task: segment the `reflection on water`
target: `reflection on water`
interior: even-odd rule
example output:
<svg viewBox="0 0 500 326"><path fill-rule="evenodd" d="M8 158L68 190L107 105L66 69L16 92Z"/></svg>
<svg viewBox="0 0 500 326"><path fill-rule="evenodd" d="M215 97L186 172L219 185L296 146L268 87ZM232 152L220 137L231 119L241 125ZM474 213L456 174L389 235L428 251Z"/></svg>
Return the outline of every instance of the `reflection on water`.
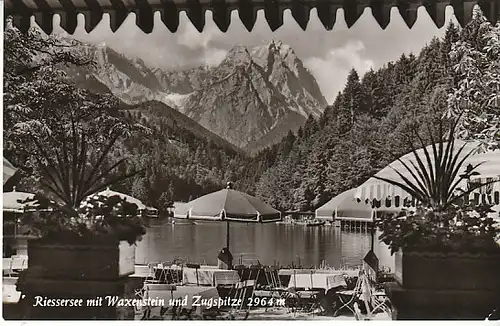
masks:
<svg viewBox="0 0 500 326"><path fill-rule="evenodd" d="M371 249L371 235L367 233L359 233L344 231L332 226L315 227L295 226L279 224L259 224L231 223L230 228L230 249L237 263L241 261L246 264L259 262L267 265L278 264L286 266L299 263L303 266L307 267L320 265L324 260L328 266L340 267L344 265L355 266L361 264L363 256ZM179 257L185 261L211 264L215 264L220 250L226 244L226 224L219 222L199 222L195 225L184 222L179 222L173 225L163 220L153 222L143 240L138 245L136 256L137 263L171 261Z"/></svg>

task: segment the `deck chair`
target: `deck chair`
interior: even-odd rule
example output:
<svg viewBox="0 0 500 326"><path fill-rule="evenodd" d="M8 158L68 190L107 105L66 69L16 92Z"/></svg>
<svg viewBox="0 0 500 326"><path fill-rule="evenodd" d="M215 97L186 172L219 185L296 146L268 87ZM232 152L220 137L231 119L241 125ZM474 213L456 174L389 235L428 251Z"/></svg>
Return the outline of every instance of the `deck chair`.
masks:
<svg viewBox="0 0 500 326"><path fill-rule="evenodd" d="M266 281L266 287L270 289L272 289L277 288L281 286L279 279L277 279L277 274L275 273L275 269L274 269L270 267L264 267L264 274Z"/></svg>
<svg viewBox="0 0 500 326"><path fill-rule="evenodd" d="M246 281L239 282L236 287L236 297L241 304L238 306L232 306L229 313L231 319L241 319L246 320L249 315L251 307L248 303L253 302L252 298L253 299L257 284L257 280L244 280ZM252 292L251 296L246 296L250 288Z"/></svg>
<svg viewBox="0 0 500 326"><path fill-rule="evenodd" d="M221 316L221 319L241 319L246 320L249 315L251 307L248 303L253 301L255 291L258 283L258 279L260 275L261 269L258 268L256 278L252 280L251 270L248 279L239 282L234 285L230 292L229 296L232 298L237 299L240 304L239 306L231 306L227 314ZM250 296L247 295L250 290L252 291Z"/></svg>
<svg viewBox="0 0 500 326"><path fill-rule="evenodd" d="M266 287L269 288L269 296L275 300L281 299L286 300L289 296L287 289L282 285L277 272L275 268L266 267L264 270L265 275L267 284ZM269 309L266 307L266 311Z"/></svg>

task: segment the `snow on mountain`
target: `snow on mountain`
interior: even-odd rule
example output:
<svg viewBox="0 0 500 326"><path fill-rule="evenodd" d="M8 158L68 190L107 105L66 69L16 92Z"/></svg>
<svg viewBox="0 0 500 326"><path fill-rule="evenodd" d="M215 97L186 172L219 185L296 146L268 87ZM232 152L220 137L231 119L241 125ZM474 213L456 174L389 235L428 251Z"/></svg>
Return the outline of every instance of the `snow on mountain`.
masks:
<svg viewBox="0 0 500 326"><path fill-rule="evenodd" d="M71 71L75 80L101 84L99 89L106 88L125 102L131 104L154 100L162 102L176 109L209 130L239 147L256 150L269 145L264 139L277 141L290 130L297 130L299 124L303 124L309 115L319 117L327 104L314 77L304 66L291 47L279 41L272 40L250 49L243 45L234 46L219 65L211 67L203 66L183 70L169 71L148 66L143 60L128 58L105 45L89 46L86 50L94 54L98 67L89 71L78 69ZM271 136L264 137L269 133L275 133ZM282 122L286 122L290 125L284 126ZM257 148L251 144L258 144Z"/></svg>

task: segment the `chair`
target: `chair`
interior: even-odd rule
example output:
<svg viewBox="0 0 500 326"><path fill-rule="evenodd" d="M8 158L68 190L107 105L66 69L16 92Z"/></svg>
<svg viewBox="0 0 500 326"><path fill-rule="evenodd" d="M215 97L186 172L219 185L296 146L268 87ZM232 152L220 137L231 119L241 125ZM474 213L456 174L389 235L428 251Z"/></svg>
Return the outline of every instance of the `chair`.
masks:
<svg viewBox="0 0 500 326"><path fill-rule="evenodd" d="M239 282L240 282L240 279L236 271L231 270L229 271L215 271L213 277L214 275L214 284L216 287L221 286L233 286Z"/></svg>
<svg viewBox="0 0 500 326"><path fill-rule="evenodd" d="M354 304L359 298L362 292L363 279L362 276L364 274L361 270L353 290L347 290L337 291L338 296L340 303L341 301L341 306L334 311L334 317L337 316L340 311L345 308L349 309L356 317L356 313L355 309ZM344 300L344 297L348 297L348 299Z"/></svg>
<svg viewBox="0 0 500 326"><path fill-rule="evenodd" d="M183 266L181 265L180 267L174 264L172 264L168 266L170 268L165 269L165 278L167 283L171 284L175 284L179 285L182 284L183 280Z"/></svg>
<svg viewBox="0 0 500 326"><path fill-rule="evenodd" d="M362 279L362 294L361 292L362 299L365 303L366 310L367 314L366 315L365 320L369 320L374 316L372 315L378 311L386 313L390 316L392 315L392 310L387 304L388 299L386 295L385 291L376 289L376 282L370 280L363 272Z"/></svg>
<svg viewBox="0 0 500 326"><path fill-rule="evenodd" d="M145 283L142 288L135 291L135 295L137 299L145 300L149 298L154 298L158 296L158 291L170 291L170 302L168 302L166 307L160 307L160 316L151 316L152 312L152 306L146 306L144 307L140 305L134 306L136 314L142 312L143 314L140 320L148 320L153 318L157 319L158 318L163 319L164 314L168 311L170 307L174 308L176 306L171 306L174 297L174 293L177 289L176 285L167 284L151 283Z"/></svg>
<svg viewBox="0 0 500 326"><path fill-rule="evenodd" d="M368 320L372 319L374 313L379 311L384 312L391 316L392 312L391 308L387 305L387 297L384 291L380 291L376 290L375 284L367 275L363 270L361 270L355 287L353 290L339 291L337 292L342 305L335 311L334 316L335 316L344 308L348 308L358 320ZM357 301L363 301L365 306L366 312L365 316L362 314ZM350 296L349 300L343 301L342 295Z"/></svg>
<svg viewBox="0 0 500 326"><path fill-rule="evenodd" d="M13 272L12 267L12 258L3 258L3 265L2 263L3 271L3 275L7 276L11 276Z"/></svg>
<svg viewBox="0 0 500 326"><path fill-rule="evenodd" d="M144 312L142 318L141 316L141 320L145 320L149 319L151 312L151 310L149 306L143 307L142 305L136 304L138 305L134 305L134 312L136 315L142 312ZM146 297L146 283L144 283L143 287L140 288L135 290L134 291L135 298L140 299L141 301L145 299Z"/></svg>
<svg viewBox="0 0 500 326"><path fill-rule="evenodd" d="M298 294L295 288L290 288L283 292L281 298L285 299L285 306L288 310L288 312L295 312L298 310L299 306L299 301L300 299Z"/></svg>
<svg viewBox="0 0 500 326"><path fill-rule="evenodd" d="M186 266L188 268L194 268L195 270L196 279L197 283L197 286L199 286L199 277L198 270L200 269L201 265L199 264L187 263Z"/></svg>
<svg viewBox="0 0 500 326"><path fill-rule="evenodd" d="M282 284L279 278L278 272L275 268L267 267L264 270L266 280L266 284L265 288L269 289L269 297L270 297L276 300L281 300L285 301L289 296L287 289Z"/></svg>
<svg viewBox="0 0 500 326"><path fill-rule="evenodd" d="M16 275L22 270L26 269L27 267L27 257L23 256L13 256L9 259L10 258L4 258L3 264L4 264L3 268L3 272L8 276L11 276Z"/></svg>
<svg viewBox="0 0 500 326"><path fill-rule="evenodd" d="M159 266L158 265L158 263L149 263L148 266L148 274L145 279L145 283L150 283L148 284L155 283L160 283L160 279L157 279L155 273L155 267Z"/></svg>
<svg viewBox="0 0 500 326"><path fill-rule="evenodd" d="M155 267L153 263L153 266L155 278L155 279L159 281L159 283L166 283L166 273L165 269L167 265L166 265L163 263L158 263Z"/></svg>
<svg viewBox="0 0 500 326"><path fill-rule="evenodd" d="M258 284L258 280L262 269L257 269L255 278L252 277L253 270L250 270L249 276L242 281L233 284L228 296L237 301L238 305L231 305L226 313L220 316L221 319L237 319L236 317L240 317L244 311L243 317L238 319L242 319L246 320L248 317L251 309L254 302L254 298L256 290ZM251 295L249 295L249 291L251 291Z"/></svg>
<svg viewBox="0 0 500 326"><path fill-rule="evenodd" d="M354 315L356 320L363 320L363 315L361 311L357 302L355 302L353 306L354 310Z"/></svg>
<svg viewBox="0 0 500 326"><path fill-rule="evenodd" d="M236 301L240 305L231 305L227 317L230 319L236 319L236 316L240 316L244 310L245 312L242 319L246 320L248 318L251 307L251 302L252 304L257 283L257 280L244 280L246 281L241 281L234 285L234 296L230 296L238 301ZM247 291L252 291L252 296L247 296Z"/></svg>
<svg viewBox="0 0 500 326"><path fill-rule="evenodd" d="M290 295L285 286L282 285L278 273L276 273L276 270L271 269L270 274L269 272L270 278L270 282L271 288L270 293L270 297L274 299L283 300L284 303L288 299L294 295Z"/></svg>

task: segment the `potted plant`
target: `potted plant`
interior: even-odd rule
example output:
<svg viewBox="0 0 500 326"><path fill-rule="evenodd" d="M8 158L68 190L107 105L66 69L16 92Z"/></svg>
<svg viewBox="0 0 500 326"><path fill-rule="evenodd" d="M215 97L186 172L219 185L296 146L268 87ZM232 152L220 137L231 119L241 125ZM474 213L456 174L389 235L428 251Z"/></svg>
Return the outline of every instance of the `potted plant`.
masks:
<svg viewBox="0 0 500 326"><path fill-rule="evenodd" d="M45 193L37 195L26 207L30 212L25 213L21 223L30 227L29 232L39 238L28 241L29 267L39 267L39 277L102 280L112 280L134 273L135 257L135 244L145 233L144 220L136 205L128 202L118 196L108 197L98 195L99 191L104 189L110 185L135 175L137 172L113 175L114 170L119 167L123 159L107 168L104 164L106 155L108 155L116 139L112 140L93 161L88 152L89 148L84 131L77 132L75 127L68 137L62 141L63 145L55 158L49 156L35 137L32 141L41 149L38 157L41 175L40 182Z"/></svg>
<svg viewBox="0 0 500 326"><path fill-rule="evenodd" d="M145 226L136 206L117 197L105 198L94 194L141 172L124 164L122 139L136 132L148 132L145 128L126 120L119 110L119 103L115 97L109 94L98 94L79 88L66 78L65 65L82 66L92 64L92 58L79 43L50 36L44 37L34 28L27 34L21 33L8 23L5 35L5 107L4 124L5 152L13 157L24 174L25 184L32 185L31 192L37 193L34 200L26 206L28 210L21 221L37 239L28 241L29 272L37 271L37 277L43 278L109 280L134 273L135 244L145 232Z"/></svg>
<svg viewBox="0 0 500 326"><path fill-rule="evenodd" d="M485 310L479 314L492 310L498 302L500 290L500 246L496 240L500 230L489 216L491 206L468 201L468 196L474 191L495 181L484 183L471 182L471 177L478 175L476 166L466 165L467 158L473 155L474 151L464 152L465 145L458 147L455 142L455 135L456 122L452 122L448 132L448 136L444 136L443 124L439 129L439 139L435 141L430 131L431 145L429 150L419 136L423 148L421 154L412 146L414 161L409 163L399 159L406 171L395 171L403 181L397 181L384 178L376 178L401 188L413 197L418 204L414 212L405 210L394 216L387 216L377 223L381 231L380 240L389 246L392 254L396 254L396 280L403 289L417 291L412 293L413 304L419 306L426 300L435 304L435 311L430 314L451 317L443 306L444 303L454 307L456 316L475 304L460 308L457 300L478 298ZM417 303L419 296L426 292L426 299ZM419 312L420 307L406 307ZM423 315L413 317L425 318L425 312L421 312ZM432 298L443 301L437 303Z"/></svg>

